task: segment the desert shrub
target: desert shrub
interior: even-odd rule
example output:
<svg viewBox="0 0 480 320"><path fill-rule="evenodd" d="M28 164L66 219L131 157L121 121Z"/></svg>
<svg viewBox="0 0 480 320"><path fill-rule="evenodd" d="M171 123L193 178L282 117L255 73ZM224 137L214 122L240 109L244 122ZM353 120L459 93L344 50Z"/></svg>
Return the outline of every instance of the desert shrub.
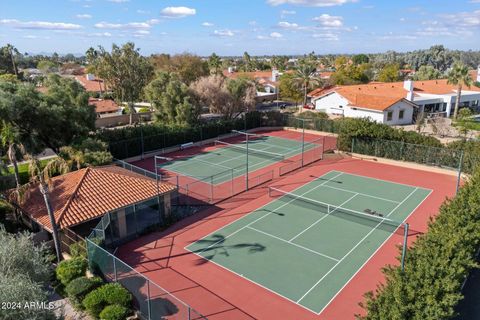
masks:
<svg viewBox="0 0 480 320"><path fill-rule="evenodd" d="M110 305L105 307L100 314L100 319L105 320L124 320L127 316L129 312L129 309L125 307L115 304L114 305Z"/></svg>
<svg viewBox="0 0 480 320"><path fill-rule="evenodd" d="M84 276L87 268L87 264L88 264L86 259L80 257L76 257L69 260L65 260L59 263L56 269L56 275L58 280L65 286L71 281L79 277Z"/></svg>
<svg viewBox="0 0 480 320"><path fill-rule="evenodd" d="M84 241L79 241L70 245L69 248L71 256L75 258L76 257L86 258L87 256L86 245Z"/></svg>
<svg viewBox="0 0 480 320"><path fill-rule="evenodd" d="M71 301L76 307L80 308L82 307L81 303L84 298L89 292L98 287L103 283L102 279L96 277L94 278L80 277L75 279L74 279L66 286L65 291L68 297Z"/></svg>
<svg viewBox="0 0 480 320"><path fill-rule="evenodd" d="M123 287L117 283L110 283L102 286L92 291L86 295L82 303L88 313L94 317L98 317L100 313L106 306L115 304L124 307L128 309L130 306L132 301L132 297L130 293Z"/></svg>

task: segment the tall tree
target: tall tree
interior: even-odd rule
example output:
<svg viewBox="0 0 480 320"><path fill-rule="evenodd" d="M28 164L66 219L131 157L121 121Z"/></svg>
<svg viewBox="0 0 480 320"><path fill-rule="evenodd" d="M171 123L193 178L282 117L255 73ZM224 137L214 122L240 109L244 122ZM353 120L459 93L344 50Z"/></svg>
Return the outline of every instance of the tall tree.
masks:
<svg viewBox="0 0 480 320"><path fill-rule="evenodd" d="M442 77L442 73L440 71L429 65L424 65L426 66L421 66L415 73L413 79L418 81L427 80L439 79Z"/></svg>
<svg viewBox="0 0 480 320"><path fill-rule="evenodd" d="M145 89L146 98L150 101L155 109L155 115L156 121L160 121L171 124L176 123L176 124L191 125L195 124L198 120L200 113L200 109L194 100L188 87L178 79L178 75L166 72L159 72L156 77Z"/></svg>
<svg viewBox="0 0 480 320"><path fill-rule="evenodd" d="M285 73L280 77L279 92L280 96L282 100L286 100L294 102L297 104L301 101L303 97L303 93L301 88L295 80L295 75L290 73Z"/></svg>
<svg viewBox="0 0 480 320"><path fill-rule="evenodd" d="M457 86L457 90L456 99L453 118L456 119L458 114L459 107L461 98L462 90L463 86L470 88L473 83L473 81L470 76L468 67L461 62L457 61L453 64L452 68L448 74L448 83Z"/></svg>
<svg viewBox="0 0 480 320"><path fill-rule="evenodd" d="M153 76L153 67L147 58L141 56L138 48L136 49L134 43L129 42L120 47L113 43L111 52L106 51L103 47L99 47L98 58L96 65L97 75L104 80L113 91L117 100L127 103L128 109L130 116L130 124L132 124L135 111L134 104L140 97L144 88L149 82Z"/></svg>
<svg viewBox="0 0 480 320"><path fill-rule="evenodd" d="M380 71L378 75L378 81L383 82L392 82L399 81L400 79L400 72L399 65L395 63L391 64L388 64L383 67Z"/></svg>
<svg viewBox="0 0 480 320"><path fill-rule="evenodd" d="M220 57L215 53L212 53L209 58L208 60L208 64L210 69L210 73L213 74L217 74L221 71L222 61Z"/></svg>
<svg viewBox="0 0 480 320"><path fill-rule="evenodd" d="M187 53L172 56L164 54L152 56L150 59L155 67L155 71L163 71L176 73L181 81L188 85L203 76L208 76L210 72L208 62L195 55Z"/></svg>
<svg viewBox="0 0 480 320"><path fill-rule="evenodd" d="M94 108L88 105L88 95L80 84L74 80L62 78L53 74L45 83L49 91L44 94L38 92L34 86L22 83L18 84L5 82L0 82L0 118L13 127L18 137L18 142L24 145L28 153L34 154L46 148L50 148L57 152L60 148L86 136L93 130L96 117Z"/></svg>
<svg viewBox="0 0 480 320"><path fill-rule="evenodd" d="M303 61L299 63L299 64L295 72L295 78L294 78L296 82L301 84L302 89L303 93L303 105L307 104L307 94L312 85L317 85L322 81L317 77L315 76L316 70L316 65L308 61Z"/></svg>
<svg viewBox="0 0 480 320"><path fill-rule="evenodd" d="M17 156L19 155L23 156L25 153L25 149L23 145L19 142L19 138L12 125L5 121L0 124L0 136L2 145L7 151L7 155L11 164L13 165L17 192L20 187L20 180L18 166Z"/></svg>

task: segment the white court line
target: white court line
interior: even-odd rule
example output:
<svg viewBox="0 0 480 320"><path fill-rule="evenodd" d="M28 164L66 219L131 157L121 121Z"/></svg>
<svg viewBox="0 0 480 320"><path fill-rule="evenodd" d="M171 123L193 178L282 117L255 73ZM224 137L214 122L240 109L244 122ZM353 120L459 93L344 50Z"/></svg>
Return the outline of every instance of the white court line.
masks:
<svg viewBox="0 0 480 320"><path fill-rule="evenodd" d="M332 260L337 262L339 259L334 258L325 254L323 254L314 250L308 248L292 242L281 238L266 232L262 231L250 226L247 226L247 228L257 232L268 236L276 239L294 246L307 251L318 255Z"/></svg>
<svg viewBox="0 0 480 320"><path fill-rule="evenodd" d="M383 246L393 235L396 231L396 229L394 233L393 231L384 241L371 255L362 265L349 279L342 287L329 301L317 314L318 315L322 313L328 306L338 295L363 268L376 254ZM404 222L417 210L430 195L433 191L434 190L430 190L428 194L425 197L408 215L403 221ZM418 188L419 190L424 188Z"/></svg>
<svg viewBox="0 0 480 320"><path fill-rule="evenodd" d="M356 176L364 178L378 181L383 182L400 185L407 186L411 188L424 189L422 190L432 191L432 190L427 188L421 187L416 186L403 183L395 182L387 180L380 179L367 176L363 176L359 174L356 174L348 172L343 172L348 175Z"/></svg>
<svg viewBox="0 0 480 320"><path fill-rule="evenodd" d="M362 238L358 243L339 260L332 268L313 285L299 300L297 300L298 303L323 281L341 262L361 244L362 244L364 240L378 228L383 222L383 221L379 223ZM419 189L415 188L407 197L394 208L385 216L388 217L395 211L412 195Z"/></svg>
<svg viewBox="0 0 480 320"><path fill-rule="evenodd" d="M286 206L292 202L296 200L297 199L292 199L276 208L268 213L260 217L230 234L222 239L216 242L205 248L201 251L199 252L201 253L213 246L226 239L232 236L256 222L268 216L278 210ZM302 196L318 188L329 181L343 174L344 173L340 173L335 176L327 180L326 180L317 186L313 188L308 190L300 195L301 196ZM238 220L242 219L247 216L251 214L268 205L268 204L265 205L240 218ZM227 225L222 227L221 229L222 229L229 225L228 223ZM219 230L215 230L215 231L211 233L212 234L218 231ZM211 234L208 235L201 239L203 239L209 236ZM296 189L303 187L301 186ZM234 220L232 223L235 222Z"/></svg>
<svg viewBox="0 0 480 320"><path fill-rule="evenodd" d="M398 204L400 202L398 201L392 200L384 198L371 195L353 191L341 188L331 186L327 185L324 185L324 187L338 190L343 191L350 193L354 193L358 195L361 195L366 197L373 198L381 200Z"/></svg>
<svg viewBox="0 0 480 320"><path fill-rule="evenodd" d="M295 239L317 224L323 220L323 219L327 218L330 214L334 212L338 209L343 208L342 206L344 205L357 196L359 194L354 194L354 195L335 208L332 212L329 212L325 215L320 218L315 222L312 224L307 228L302 231L289 240L289 242L293 241ZM328 212L328 209L327 210Z"/></svg>

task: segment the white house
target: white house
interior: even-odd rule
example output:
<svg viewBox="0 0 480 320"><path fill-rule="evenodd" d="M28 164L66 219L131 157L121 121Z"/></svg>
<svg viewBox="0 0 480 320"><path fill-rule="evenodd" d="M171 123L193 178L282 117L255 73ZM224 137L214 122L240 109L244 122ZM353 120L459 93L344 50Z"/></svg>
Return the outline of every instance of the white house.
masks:
<svg viewBox="0 0 480 320"><path fill-rule="evenodd" d="M360 118L369 117L375 121L391 125L411 124L415 121L417 114L424 113L428 116L444 116L449 117L455 108L457 89L455 85L448 84L446 79L439 80L415 81L407 80L403 82L385 83L374 82L360 85L339 86L325 89L317 89L309 93L309 97L316 110L322 111L331 114ZM463 88L460 103L462 107L469 107L473 109L480 109L480 87L472 86L468 88ZM480 83L480 67L479 70L471 72L473 79Z"/></svg>

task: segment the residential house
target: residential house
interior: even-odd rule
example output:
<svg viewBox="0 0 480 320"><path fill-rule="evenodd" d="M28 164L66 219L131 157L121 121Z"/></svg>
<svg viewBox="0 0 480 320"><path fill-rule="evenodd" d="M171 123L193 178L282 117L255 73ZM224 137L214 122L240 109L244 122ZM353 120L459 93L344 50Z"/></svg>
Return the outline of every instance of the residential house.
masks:
<svg viewBox="0 0 480 320"><path fill-rule="evenodd" d="M49 197L54 217L62 242L63 250L68 249L68 244L69 235L74 234L85 237L98 222L101 217L109 214L110 234L106 238L111 242L134 238L139 234L151 228L162 224L169 217L171 210L171 195L176 191L176 187L167 183L160 183L153 179L116 166L107 166L86 168L52 178L51 180ZM39 190L38 185L33 185L29 191L27 200L23 203L19 204L12 200L20 213L22 219L34 232L43 233L46 239L51 238L52 227L43 196Z"/></svg>
<svg viewBox="0 0 480 320"><path fill-rule="evenodd" d="M359 85L337 86L324 89L317 89L309 93L309 97L316 110L322 111L330 114L360 118L368 117L377 122L392 125L412 124L419 113L424 113L429 117L441 116L450 117L454 110L457 91L457 87L447 83L446 79L439 80L417 81L407 80L403 82L383 83L375 82ZM463 88L460 102L462 107L468 107L476 109L480 108L480 87L474 86L468 88ZM478 80L478 71L472 75Z"/></svg>
<svg viewBox="0 0 480 320"><path fill-rule="evenodd" d="M109 99L105 99L89 98L89 105L93 105L95 107L95 111L97 115L97 118L103 118L115 116L123 114L122 113L122 108L118 106L118 104L113 100Z"/></svg>
<svg viewBox="0 0 480 320"><path fill-rule="evenodd" d="M88 92L96 93L101 94L109 91L105 84L104 80L97 78L92 74L86 73L88 74L74 76L76 77L75 78L85 89Z"/></svg>

